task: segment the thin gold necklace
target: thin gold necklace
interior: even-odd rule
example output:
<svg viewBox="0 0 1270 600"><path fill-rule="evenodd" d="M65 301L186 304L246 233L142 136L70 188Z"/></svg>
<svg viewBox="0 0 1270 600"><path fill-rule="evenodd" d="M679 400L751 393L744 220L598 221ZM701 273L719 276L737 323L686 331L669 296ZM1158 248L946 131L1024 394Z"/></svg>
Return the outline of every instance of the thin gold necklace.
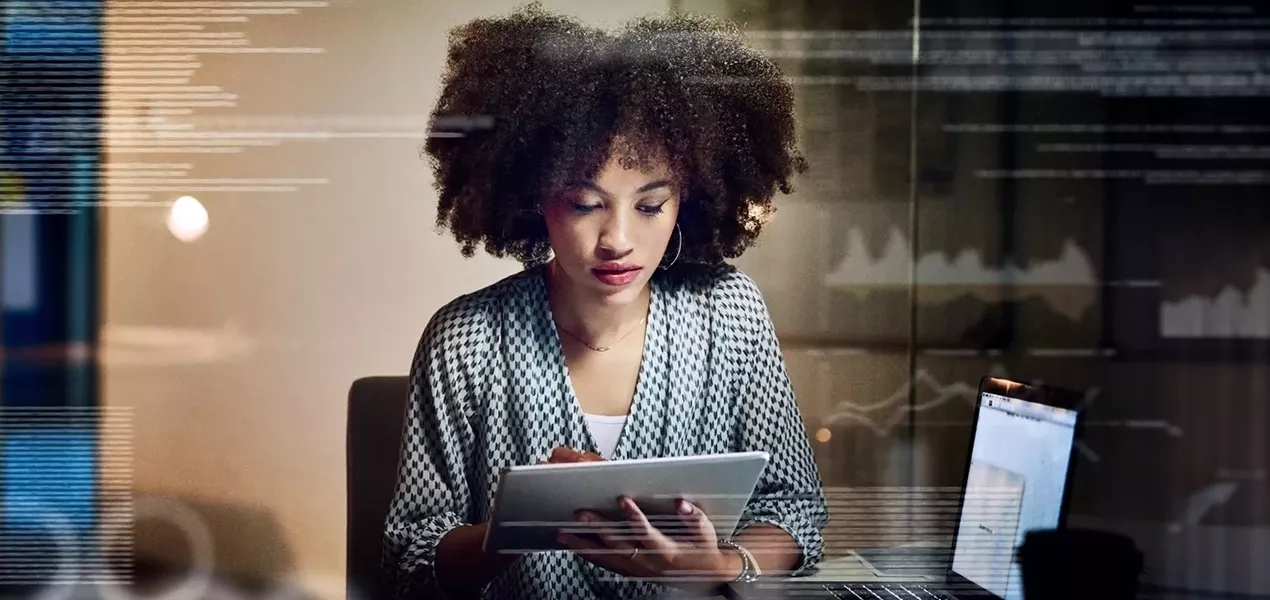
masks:
<svg viewBox="0 0 1270 600"><path fill-rule="evenodd" d="M598 347L591 344L572 332L557 324L559 329L594 351L599 352L606 352L628 337L642 325L647 319L647 314L634 326L631 329L609 345L604 347Z"/></svg>

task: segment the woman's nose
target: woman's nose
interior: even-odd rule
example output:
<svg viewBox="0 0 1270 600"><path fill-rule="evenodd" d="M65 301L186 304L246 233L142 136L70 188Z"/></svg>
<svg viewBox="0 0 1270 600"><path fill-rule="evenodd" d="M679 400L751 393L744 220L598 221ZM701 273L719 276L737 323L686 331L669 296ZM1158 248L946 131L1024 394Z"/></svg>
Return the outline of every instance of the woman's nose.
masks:
<svg viewBox="0 0 1270 600"><path fill-rule="evenodd" d="M629 218L618 211L614 211L610 217L604 223L598 244L603 248L615 254L625 254L632 250L631 237L629 230L631 224Z"/></svg>

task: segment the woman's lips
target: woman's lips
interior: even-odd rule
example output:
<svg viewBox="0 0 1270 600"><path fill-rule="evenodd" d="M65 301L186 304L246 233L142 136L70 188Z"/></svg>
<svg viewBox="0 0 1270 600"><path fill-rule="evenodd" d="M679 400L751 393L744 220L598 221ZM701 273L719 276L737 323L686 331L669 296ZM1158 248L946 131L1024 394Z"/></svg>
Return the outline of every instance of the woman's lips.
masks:
<svg viewBox="0 0 1270 600"><path fill-rule="evenodd" d="M607 285L614 286L623 286L632 282L637 279L642 269L637 267L629 267L620 269L593 269L592 271L596 278Z"/></svg>

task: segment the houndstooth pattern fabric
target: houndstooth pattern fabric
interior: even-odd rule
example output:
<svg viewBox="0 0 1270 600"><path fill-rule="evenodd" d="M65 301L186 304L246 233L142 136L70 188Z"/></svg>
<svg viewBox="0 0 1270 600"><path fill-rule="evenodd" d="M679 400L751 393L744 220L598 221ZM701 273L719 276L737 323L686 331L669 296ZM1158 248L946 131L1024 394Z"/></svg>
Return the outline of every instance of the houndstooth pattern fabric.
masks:
<svg viewBox="0 0 1270 600"><path fill-rule="evenodd" d="M436 543L456 525L486 522L503 467L538 463L560 444L596 452L584 415L573 393L547 297L544 267L533 267L449 303L435 314L423 332L411 370L411 389L397 484L385 528L384 566L396 599L443 597L433 571ZM684 274L658 273L653 279L644 355L629 417L613 455L613 460L756 450L768 451L772 457L736 530L759 522L774 524L791 533L804 553L797 574L821 561L827 511L809 441L765 304L753 280L732 266L722 265ZM535 600L656 597L672 590L654 583L624 579L590 563L570 551L525 554L483 590L482 598Z"/></svg>

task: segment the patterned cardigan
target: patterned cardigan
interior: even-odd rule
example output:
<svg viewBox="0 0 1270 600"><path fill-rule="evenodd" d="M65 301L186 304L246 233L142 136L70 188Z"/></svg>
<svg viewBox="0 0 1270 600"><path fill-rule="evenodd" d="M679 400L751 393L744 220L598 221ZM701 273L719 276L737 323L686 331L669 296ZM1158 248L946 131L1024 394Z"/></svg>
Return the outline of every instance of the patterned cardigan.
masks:
<svg viewBox="0 0 1270 600"><path fill-rule="evenodd" d="M502 468L537 463L559 445L597 451L573 391L546 293L545 266L530 268L448 303L432 317L421 337L410 372L410 394L397 483L385 527L384 566L396 599L441 597L433 570L437 540L455 526L487 521ZM765 302L753 280L733 266L721 265L659 272L653 278L646 339L631 411L614 453L613 460L756 450L772 455L735 533L754 523L771 523L791 533L803 553L795 575L815 565L823 558L823 531L828 515L817 468ZM568 551L525 554L483 590L481 598L546 600L604 598L641 598L666 594L671 589L653 582L629 580L596 566Z"/></svg>

